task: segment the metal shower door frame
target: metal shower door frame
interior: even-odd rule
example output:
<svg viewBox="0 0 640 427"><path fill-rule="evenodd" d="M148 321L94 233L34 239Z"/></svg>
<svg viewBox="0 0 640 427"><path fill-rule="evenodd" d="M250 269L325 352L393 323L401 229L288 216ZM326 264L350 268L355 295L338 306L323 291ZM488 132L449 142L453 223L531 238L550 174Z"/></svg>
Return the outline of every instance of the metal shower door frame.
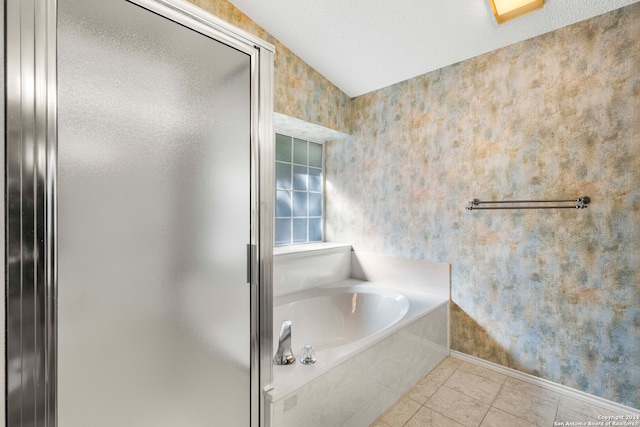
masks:
<svg viewBox="0 0 640 427"><path fill-rule="evenodd" d="M57 0L5 0L6 118L5 147L6 289L6 379L5 390L7 426L32 425L56 427L57 420L57 212ZM251 426L261 426L268 422L262 390L271 383L272 309L272 285L271 281L273 205L273 67L274 47L183 0L123 0L135 4L249 55L251 67L251 238L248 265L251 281L251 397ZM9 385L18 383L20 391L9 394Z"/></svg>

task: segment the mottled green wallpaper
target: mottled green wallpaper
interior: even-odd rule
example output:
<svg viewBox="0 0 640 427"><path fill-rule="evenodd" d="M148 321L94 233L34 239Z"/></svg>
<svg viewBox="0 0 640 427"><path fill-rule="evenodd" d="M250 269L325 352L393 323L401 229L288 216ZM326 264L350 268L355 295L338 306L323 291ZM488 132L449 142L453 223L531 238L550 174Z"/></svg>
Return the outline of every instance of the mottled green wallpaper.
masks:
<svg viewBox="0 0 640 427"><path fill-rule="evenodd" d="M271 35L244 14L227 0L188 0L193 4L246 31L276 46L274 80L274 108L276 112L345 133L350 133L351 102L350 98Z"/></svg>
<svg viewBox="0 0 640 427"><path fill-rule="evenodd" d="M452 263L452 349L457 350L636 408L640 407L640 3L388 87L353 99L352 138L327 144L327 235L330 240L352 243L356 250ZM465 211L468 200L575 198L588 194L593 201L587 210Z"/></svg>

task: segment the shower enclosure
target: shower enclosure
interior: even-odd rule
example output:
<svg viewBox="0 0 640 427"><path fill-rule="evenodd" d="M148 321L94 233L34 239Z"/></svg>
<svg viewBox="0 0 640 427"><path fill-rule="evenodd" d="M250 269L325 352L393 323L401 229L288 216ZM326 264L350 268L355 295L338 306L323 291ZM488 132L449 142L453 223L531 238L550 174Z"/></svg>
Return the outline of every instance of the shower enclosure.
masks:
<svg viewBox="0 0 640 427"><path fill-rule="evenodd" d="M5 224L6 274L6 410L8 426L257 426L261 424L261 388L270 382L270 320L270 299L272 160L272 46L238 30L181 0L7 0L5 9L6 101Z"/></svg>

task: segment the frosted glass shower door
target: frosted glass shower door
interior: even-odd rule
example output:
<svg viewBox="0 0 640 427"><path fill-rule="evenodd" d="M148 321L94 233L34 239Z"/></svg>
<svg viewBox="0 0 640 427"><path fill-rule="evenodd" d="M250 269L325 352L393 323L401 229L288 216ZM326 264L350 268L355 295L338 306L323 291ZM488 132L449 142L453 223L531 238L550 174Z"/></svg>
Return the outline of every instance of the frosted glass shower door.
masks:
<svg viewBox="0 0 640 427"><path fill-rule="evenodd" d="M58 0L58 425L66 427L140 427L250 426L250 286L247 282L247 245L251 240L251 59L250 55L124 0Z"/></svg>

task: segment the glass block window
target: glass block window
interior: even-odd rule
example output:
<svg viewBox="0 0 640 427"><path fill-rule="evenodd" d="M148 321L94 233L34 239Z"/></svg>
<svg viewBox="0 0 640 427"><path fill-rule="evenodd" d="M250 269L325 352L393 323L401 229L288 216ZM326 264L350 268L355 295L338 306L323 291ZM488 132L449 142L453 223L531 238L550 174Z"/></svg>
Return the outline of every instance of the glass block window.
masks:
<svg viewBox="0 0 640 427"><path fill-rule="evenodd" d="M275 196L275 245L285 245L290 244L323 241L323 148L322 144L283 135L276 133Z"/></svg>

